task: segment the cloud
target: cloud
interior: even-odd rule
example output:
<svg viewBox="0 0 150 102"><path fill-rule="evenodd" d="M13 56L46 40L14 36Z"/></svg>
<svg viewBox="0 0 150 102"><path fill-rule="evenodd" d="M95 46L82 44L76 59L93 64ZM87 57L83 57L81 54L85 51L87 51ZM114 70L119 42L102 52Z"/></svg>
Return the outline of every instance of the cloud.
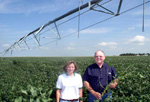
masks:
<svg viewBox="0 0 150 102"><path fill-rule="evenodd" d="M104 46L114 46L119 45L115 42L102 42L97 45Z"/></svg>
<svg viewBox="0 0 150 102"><path fill-rule="evenodd" d="M144 24L145 29L146 27L150 27L150 20L145 19ZM139 25L139 23L135 26L140 27L142 27L142 24L140 23ZM139 19L138 22L142 22L141 21L141 19Z"/></svg>
<svg viewBox="0 0 150 102"><path fill-rule="evenodd" d="M110 50L113 51L117 49L118 47L117 48L118 43L114 42L100 42L102 43L98 43L96 46L96 48L100 48L104 50L105 49L109 50L110 52Z"/></svg>
<svg viewBox="0 0 150 102"><path fill-rule="evenodd" d="M76 32L78 32L74 29L69 29L67 32L70 34Z"/></svg>
<svg viewBox="0 0 150 102"><path fill-rule="evenodd" d="M130 27L127 29L132 30L136 29L134 28L136 27Z"/></svg>
<svg viewBox="0 0 150 102"><path fill-rule="evenodd" d="M138 35L136 36L132 39L131 38L130 42L143 42L147 39L143 36Z"/></svg>
<svg viewBox="0 0 150 102"><path fill-rule="evenodd" d="M0 23L0 28L4 28L8 26L5 25Z"/></svg>
<svg viewBox="0 0 150 102"><path fill-rule="evenodd" d="M138 35L133 38L129 39L130 40L126 43L136 43L138 45L144 45L145 41L149 40L145 38L145 36Z"/></svg>
<svg viewBox="0 0 150 102"><path fill-rule="evenodd" d="M68 8L75 3L72 1L68 2L68 0L60 0L48 1L48 2L46 1L42 1L42 2L38 0L33 0L35 1L31 0L32 1L24 0L1 0L0 3L0 13L23 13L27 14L25 13L37 12L42 13L51 12L59 10L63 10ZM63 6L66 5L68 6Z"/></svg>
<svg viewBox="0 0 150 102"><path fill-rule="evenodd" d="M83 34L101 34L109 32L110 30L106 28L93 28L91 29L87 29L80 32Z"/></svg>
<svg viewBox="0 0 150 102"><path fill-rule="evenodd" d="M77 49L73 46L77 45L73 42L69 43L68 47L65 48L68 50L73 50Z"/></svg>
<svg viewBox="0 0 150 102"><path fill-rule="evenodd" d="M110 32L110 29L106 28L90 28L92 29L87 29L80 31L80 34L102 34ZM69 29L68 32L69 34L77 32L77 30L73 29Z"/></svg>
<svg viewBox="0 0 150 102"><path fill-rule="evenodd" d="M69 46L65 49L70 50L74 50L76 48L72 47L69 47Z"/></svg>
<svg viewBox="0 0 150 102"><path fill-rule="evenodd" d="M1 46L6 47L10 47L10 45L8 44L4 44Z"/></svg>
<svg viewBox="0 0 150 102"><path fill-rule="evenodd" d="M17 2L19 4L19 0L2 0L4 1L1 0L0 7L0 13L16 13L20 11L21 9L21 8L17 10L17 9L19 5L17 5ZM15 7L14 8L14 6L15 6Z"/></svg>
<svg viewBox="0 0 150 102"><path fill-rule="evenodd" d="M143 15L143 10L141 9L133 13L135 15ZM146 15L150 15L150 9L149 11L150 8L146 8L144 14Z"/></svg>
<svg viewBox="0 0 150 102"><path fill-rule="evenodd" d="M73 46L77 45L76 44L72 42L68 45Z"/></svg>
<svg viewBox="0 0 150 102"><path fill-rule="evenodd" d="M43 50L49 50L51 48L44 46L40 46L39 48Z"/></svg>

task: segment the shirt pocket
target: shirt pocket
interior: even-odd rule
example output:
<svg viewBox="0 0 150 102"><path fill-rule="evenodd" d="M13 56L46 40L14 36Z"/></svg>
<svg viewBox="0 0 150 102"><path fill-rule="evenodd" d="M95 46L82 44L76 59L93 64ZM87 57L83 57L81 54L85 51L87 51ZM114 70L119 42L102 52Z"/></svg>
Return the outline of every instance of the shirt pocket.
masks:
<svg viewBox="0 0 150 102"><path fill-rule="evenodd" d="M109 84L112 80L112 76L111 72L108 72L108 82Z"/></svg>

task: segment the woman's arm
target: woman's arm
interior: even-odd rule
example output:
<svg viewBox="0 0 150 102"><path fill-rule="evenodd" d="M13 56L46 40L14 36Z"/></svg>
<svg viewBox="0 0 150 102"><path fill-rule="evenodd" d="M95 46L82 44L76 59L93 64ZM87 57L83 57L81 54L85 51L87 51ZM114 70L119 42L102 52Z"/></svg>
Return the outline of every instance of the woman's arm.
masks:
<svg viewBox="0 0 150 102"><path fill-rule="evenodd" d="M82 98L83 96L83 89L81 87L79 90L79 97ZM82 100L79 101L82 102Z"/></svg>
<svg viewBox="0 0 150 102"><path fill-rule="evenodd" d="M57 89L56 92L56 102L60 102L60 98L61 90Z"/></svg>

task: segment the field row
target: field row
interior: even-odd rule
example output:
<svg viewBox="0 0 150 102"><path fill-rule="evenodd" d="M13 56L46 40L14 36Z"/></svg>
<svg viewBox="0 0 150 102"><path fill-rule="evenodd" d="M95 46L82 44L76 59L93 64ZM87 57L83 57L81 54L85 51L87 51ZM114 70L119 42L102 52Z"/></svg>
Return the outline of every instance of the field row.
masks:
<svg viewBox="0 0 150 102"><path fill-rule="evenodd" d="M95 62L93 57L36 57L16 58L12 57L10 58L1 58L0 61L0 90L0 102L23 102L27 101L36 102L55 102L55 93L56 89L55 87L57 78L59 74L63 73L62 67L68 60L72 60L76 61L79 68L78 73L83 74L87 66ZM118 74L120 79L119 84L116 89L112 90L113 96L112 101L115 102L149 102L150 98L150 86L149 88L150 82L150 57L148 56L139 56L135 57L106 57L106 62L110 66L114 66ZM87 92L85 88L84 89L84 98L85 102L86 102L87 98Z"/></svg>

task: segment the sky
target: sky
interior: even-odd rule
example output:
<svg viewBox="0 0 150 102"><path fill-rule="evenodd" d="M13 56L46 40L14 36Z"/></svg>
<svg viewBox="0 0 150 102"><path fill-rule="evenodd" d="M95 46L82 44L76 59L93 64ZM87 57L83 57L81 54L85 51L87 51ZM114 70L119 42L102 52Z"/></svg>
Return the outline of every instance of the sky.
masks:
<svg viewBox="0 0 150 102"><path fill-rule="evenodd" d="M25 39L14 46L10 48L10 46L31 32L38 28L76 8L84 4L89 2L91 0L0 0L0 56L7 57L11 56L16 57L43 56L47 57L50 56L93 56L97 50L103 50L106 56L117 56L123 53L150 53L150 47L149 49L150 39L150 0L145 0L145 5L144 14L144 22L143 20L143 6L141 6L131 9L132 8L143 3L143 0L123 0L119 16L115 16L110 14L103 13L95 10L100 10L109 12L99 6L95 6L94 10L89 10L89 7L88 7L68 16L49 25L43 29L36 36L37 40L35 39L33 34ZM102 0L99 4L115 13L116 14L120 0ZM144 27L144 31L143 32L142 27ZM7 53L4 52L8 49Z"/></svg>

